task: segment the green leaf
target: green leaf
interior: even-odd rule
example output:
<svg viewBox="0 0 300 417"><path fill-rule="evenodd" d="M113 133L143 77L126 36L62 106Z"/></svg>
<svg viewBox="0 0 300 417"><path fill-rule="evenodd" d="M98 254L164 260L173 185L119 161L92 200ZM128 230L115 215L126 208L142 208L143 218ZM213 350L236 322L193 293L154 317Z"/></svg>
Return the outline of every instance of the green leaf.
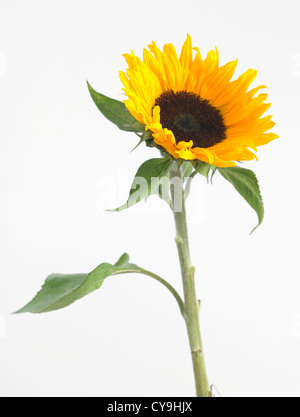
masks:
<svg viewBox="0 0 300 417"><path fill-rule="evenodd" d="M109 276L131 273L136 273L148 275L162 284L172 293L176 300L183 315L184 315L184 304L180 296L170 284L160 277L129 262L129 256L125 252L115 265L104 263L98 266L95 270L88 274L65 275L57 274L50 275L46 280L41 290L31 302L14 314L29 313L38 314L58 310L68 306L87 295L100 288L106 278Z"/></svg>
<svg viewBox="0 0 300 417"><path fill-rule="evenodd" d="M218 168L218 170L223 177L232 184L235 188L244 198L252 208L256 211L258 218L259 224L252 230L251 234L262 222L264 217L264 208L262 198L260 193L258 181L253 171L239 167L231 167L229 168Z"/></svg>
<svg viewBox="0 0 300 417"><path fill-rule="evenodd" d="M151 159L143 163L138 170L136 174L130 190L129 197L126 203L120 207L109 211L121 211L131 207L137 203L148 197L152 194L156 194L160 187L162 189L166 189L166 187L161 187L162 184L166 181L168 181L168 173L170 168L172 164L172 159L169 157L165 158L159 158Z"/></svg>
<svg viewBox="0 0 300 417"><path fill-rule="evenodd" d="M194 162L194 167L197 172L204 176L207 180L208 181L210 169L211 169L211 165L205 162L201 161L198 161Z"/></svg>
<svg viewBox="0 0 300 417"><path fill-rule="evenodd" d="M126 107L124 103L108 97L97 92L87 82L91 96L97 107L100 111L106 118L117 126L122 130L132 132L144 132L145 126L133 117Z"/></svg>
<svg viewBox="0 0 300 417"><path fill-rule="evenodd" d="M71 275L51 274L46 280L44 285L41 290L32 301L16 313L23 313L27 312L34 313L42 313L61 309L73 303L77 300L100 288L105 278L111 275L127 272L129 256L125 253L115 265L104 263L97 267L95 270L88 274L77 274ZM129 268L131 271L132 267Z"/></svg>

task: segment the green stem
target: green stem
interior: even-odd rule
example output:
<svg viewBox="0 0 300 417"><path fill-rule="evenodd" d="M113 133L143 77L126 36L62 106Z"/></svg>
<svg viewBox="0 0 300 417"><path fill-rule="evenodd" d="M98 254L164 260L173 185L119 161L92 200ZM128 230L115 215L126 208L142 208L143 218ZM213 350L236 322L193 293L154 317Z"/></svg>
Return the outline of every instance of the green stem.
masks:
<svg viewBox="0 0 300 417"><path fill-rule="evenodd" d="M185 313L184 316L187 328L192 358L195 380L197 397L211 397L211 391L208 383L201 339L199 317L199 304L196 297L195 284L194 279L195 269L191 264L189 248L187 225L186 219L185 200L182 179L180 172L179 165L176 160L170 172L172 206L176 227L176 241L180 262L182 275L184 294Z"/></svg>
<svg viewBox="0 0 300 417"><path fill-rule="evenodd" d="M177 302L182 315L184 316L185 314L185 308L184 303L182 299L176 290L165 280L159 276L153 273L142 268L137 268L135 264L132 270L128 267L124 269L124 271L120 270L115 272L111 274L111 276L116 275L118 275L130 273L139 273L150 277L154 279L164 285L172 294L176 300Z"/></svg>

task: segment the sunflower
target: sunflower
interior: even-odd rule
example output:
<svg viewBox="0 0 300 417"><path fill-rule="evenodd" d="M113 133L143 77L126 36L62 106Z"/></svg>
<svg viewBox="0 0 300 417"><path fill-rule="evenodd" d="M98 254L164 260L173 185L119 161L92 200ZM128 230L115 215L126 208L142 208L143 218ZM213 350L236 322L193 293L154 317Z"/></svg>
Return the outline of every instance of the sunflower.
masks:
<svg viewBox="0 0 300 417"><path fill-rule="evenodd" d="M253 151L257 152L257 147L266 144L279 136L268 131L275 125L270 116L261 117L269 109L270 104L266 102L267 94L257 93L266 86L262 85L249 90L250 85L256 77L258 71L250 69L238 78L231 81L237 65L237 60L220 67L218 50L211 50L203 60L198 48L192 48L191 38L188 34L179 58L173 45L167 43L161 51L154 42L149 47L150 52L144 48L143 61L133 54L124 54L128 67L126 73L120 70L120 78L124 86L125 93L128 98L124 102L129 112L139 121L145 125L145 129L151 131L155 143L164 149L176 159L181 158L185 160L200 160L219 167L231 167L236 165L236 161L244 161L257 159Z"/></svg>

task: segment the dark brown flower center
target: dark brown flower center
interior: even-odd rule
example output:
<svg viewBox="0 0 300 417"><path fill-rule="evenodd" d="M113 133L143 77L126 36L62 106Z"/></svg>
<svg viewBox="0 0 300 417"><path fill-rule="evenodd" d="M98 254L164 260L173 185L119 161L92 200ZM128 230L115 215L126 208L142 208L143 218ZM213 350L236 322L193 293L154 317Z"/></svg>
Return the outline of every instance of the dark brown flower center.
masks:
<svg viewBox="0 0 300 417"><path fill-rule="evenodd" d="M212 106L208 101L203 99L196 94L184 91L174 93L173 89L165 92L155 100L155 105L160 106L160 117L162 126L172 131L177 142L184 141L188 142L192 140L195 147L207 148L217 144L226 139L226 128L223 117L218 109Z"/></svg>

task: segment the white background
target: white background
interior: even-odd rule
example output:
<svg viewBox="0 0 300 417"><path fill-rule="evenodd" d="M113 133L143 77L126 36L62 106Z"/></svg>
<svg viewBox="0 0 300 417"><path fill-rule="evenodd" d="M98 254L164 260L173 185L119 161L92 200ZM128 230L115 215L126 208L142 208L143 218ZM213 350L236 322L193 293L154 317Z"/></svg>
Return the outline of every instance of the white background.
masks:
<svg viewBox="0 0 300 417"><path fill-rule="evenodd" d="M298 0L218 1L175 0L143 2L135 0L102 2L94 0L0 0L0 192L1 267L0 292L0 396L194 396L194 384L185 327L173 297L156 282L142 276L125 276L108 279L99 291L63 310L45 315L9 315L30 300L50 273L89 272L102 261L113 262L126 250L130 253L132 262L161 274L181 292L179 268L174 240L174 226L170 213L155 197L131 210L118 214L103 211L125 201L131 181L139 165L147 159L158 156L157 151L142 147L130 154L137 141L135 134L121 132L100 115L89 96L85 82L87 78L97 91L120 100L123 98L117 70L126 68L122 54L133 49L138 56L153 39L160 46L171 41L179 51L188 32L203 54L218 45L222 64L239 56L238 75L250 67L260 70L255 85L266 83L279 139L259 150L259 161L247 164L258 174L267 214L263 225L250 237L249 233L256 224L256 215L225 180L216 175L213 187L199 177L194 181L189 207L192 257L197 269L197 290L202 301L201 324L209 377L223 396L300 396L299 166L300 24L300 4Z"/></svg>

